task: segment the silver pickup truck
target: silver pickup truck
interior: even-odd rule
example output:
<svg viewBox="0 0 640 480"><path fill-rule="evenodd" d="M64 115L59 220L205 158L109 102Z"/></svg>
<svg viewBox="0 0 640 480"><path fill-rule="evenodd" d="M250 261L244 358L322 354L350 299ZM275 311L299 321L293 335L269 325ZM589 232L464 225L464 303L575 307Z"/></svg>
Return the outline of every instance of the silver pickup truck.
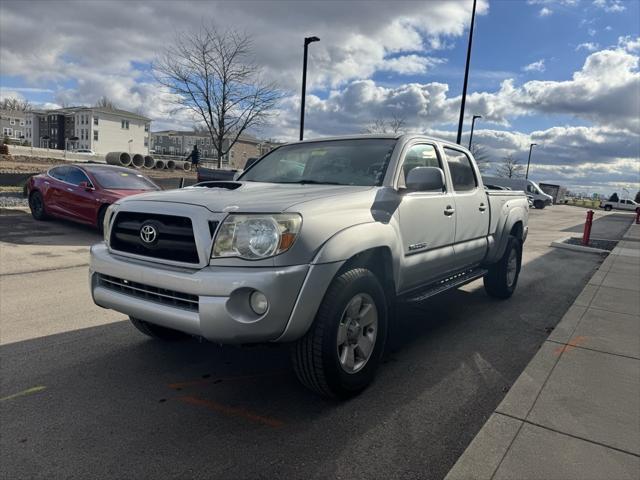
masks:
<svg viewBox="0 0 640 480"><path fill-rule="evenodd" d="M291 342L293 366L302 384L323 395L342 398L357 394L371 382L379 365L398 302L416 302L482 277L487 294L502 299L512 296L520 272L523 244L528 234L528 202L522 192L486 190L472 155L462 146L420 135L380 135L331 138L287 144L270 152L233 181L213 181L178 190L142 194L124 199L111 206L104 218L104 242L91 247L90 287L95 304L127 314L136 328L152 337L169 340L191 335L226 344Z"/></svg>

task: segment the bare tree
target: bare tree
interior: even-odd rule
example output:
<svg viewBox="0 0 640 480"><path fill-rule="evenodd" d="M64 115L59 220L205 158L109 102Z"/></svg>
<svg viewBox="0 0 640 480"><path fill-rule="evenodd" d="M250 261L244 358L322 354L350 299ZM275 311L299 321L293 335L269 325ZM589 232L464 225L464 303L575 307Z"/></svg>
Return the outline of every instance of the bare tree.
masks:
<svg viewBox="0 0 640 480"><path fill-rule="evenodd" d="M157 81L169 90L177 111L191 111L197 121L204 123L211 138L218 158L218 167L244 131L264 125L283 96L274 83L265 81L262 76L262 70L252 59L252 37L232 30L219 31L215 27L203 25L198 31L178 34L174 44L166 49L154 63L154 74Z"/></svg>
<svg viewBox="0 0 640 480"><path fill-rule="evenodd" d="M406 119L403 115L394 114L391 119L377 119L366 126L363 130L364 133L375 134L387 134L385 133L399 134L405 132Z"/></svg>
<svg viewBox="0 0 640 480"><path fill-rule="evenodd" d="M520 178L524 176L523 169L524 171L524 166L519 164L517 159L514 158L512 154L508 154L502 159L502 163L498 166L496 171L498 176L508 178Z"/></svg>
<svg viewBox="0 0 640 480"><path fill-rule="evenodd" d="M103 96L96 102L95 107L108 109L113 110L117 109L116 105L110 98L106 96Z"/></svg>
<svg viewBox="0 0 640 480"><path fill-rule="evenodd" d="M479 169L481 173L485 173L489 170L491 162L490 157L485 148L477 144L473 143L470 150L475 159Z"/></svg>
<svg viewBox="0 0 640 480"><path fill-rule="evenodd" d="M3 98L0 102L0 109L4 110L17 111L27 111L31 110L31 105L29 101L11 97L6 97L8 98Z"/></svg>

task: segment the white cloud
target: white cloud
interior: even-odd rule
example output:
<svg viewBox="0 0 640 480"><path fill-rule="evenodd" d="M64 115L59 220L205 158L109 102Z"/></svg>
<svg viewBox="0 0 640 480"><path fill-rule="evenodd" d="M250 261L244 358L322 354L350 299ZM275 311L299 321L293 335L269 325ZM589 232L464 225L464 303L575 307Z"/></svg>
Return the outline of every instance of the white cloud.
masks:
<svg viewBox="0 0 640 480"><path fill-rule="evenodd" d="M593 5L604 10L606 12L613 13L617 13L625 11L626 7L621 0L594 0Z"/></svg>
<svg viewBox="0 0 640 480"><path fill-rule="evenodd" d="M427 72L431 67L447 62L443 59L426 57L413 54L387 59L379 65L378 69L385 71L392 71L401 74L422 74Z"/></svg>
<svg viewBox="0 0 640 480"><path fill-rule="evenodd" d="M586 42L580 44L576 47L576 51L579 51L583 49L587 51L592 52L596 51L599 47L599 44L594 42Z"/></svg>
<svg viewBox="0 0 640 480"><path fill-rule="evenodd" d="M535 71L540 72L544 72L546 68L545 65L545 61L546 60L542 59L541 60L531 63L523 67L523 71L527 72L531 72Z"/></svg>
<svg viewBox="0 0 640 480"><path fill-rule="evenodd" d="M618 46L623 49L629 52L640 52L640 36L635 38L635 39L631 36L618 37Z"/></svg>
<svg viewBox="0 0 640 480"><path fill-rule="evenodd" d="M542 7L544 8L541 8L538 15L541 17L544 17L549 16L553 14L553 10L550 9L546 7Z"/></svg>

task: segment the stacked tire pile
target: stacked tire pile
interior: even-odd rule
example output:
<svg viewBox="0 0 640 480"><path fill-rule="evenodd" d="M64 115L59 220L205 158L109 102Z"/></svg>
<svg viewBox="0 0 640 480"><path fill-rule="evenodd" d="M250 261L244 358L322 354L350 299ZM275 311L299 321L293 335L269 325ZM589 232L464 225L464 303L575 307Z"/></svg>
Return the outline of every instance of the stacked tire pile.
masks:
<svg viewBox="0 0 640 480"><path fill-rule="evenodd" d="M155 159L151 155L134 154L130 154L126 152L109 152L105 158L108 164L127 167L132 167L137 169L176 170L191 171L191 163L171 160Z"/></svg>

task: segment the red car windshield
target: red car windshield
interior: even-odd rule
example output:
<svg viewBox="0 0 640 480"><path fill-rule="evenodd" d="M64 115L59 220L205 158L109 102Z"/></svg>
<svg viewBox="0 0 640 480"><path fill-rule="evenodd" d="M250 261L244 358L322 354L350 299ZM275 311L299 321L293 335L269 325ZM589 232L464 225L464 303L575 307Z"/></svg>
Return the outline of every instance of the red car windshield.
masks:
<svg viewBox="0 0 640 480"><path fill-rule="evenodd" d="M105 168L106 169L95 169L91 170L92 175L93 175L98 183L105 189L124 190L158 190L157 186L147 178L139 173Z"/></svg>

